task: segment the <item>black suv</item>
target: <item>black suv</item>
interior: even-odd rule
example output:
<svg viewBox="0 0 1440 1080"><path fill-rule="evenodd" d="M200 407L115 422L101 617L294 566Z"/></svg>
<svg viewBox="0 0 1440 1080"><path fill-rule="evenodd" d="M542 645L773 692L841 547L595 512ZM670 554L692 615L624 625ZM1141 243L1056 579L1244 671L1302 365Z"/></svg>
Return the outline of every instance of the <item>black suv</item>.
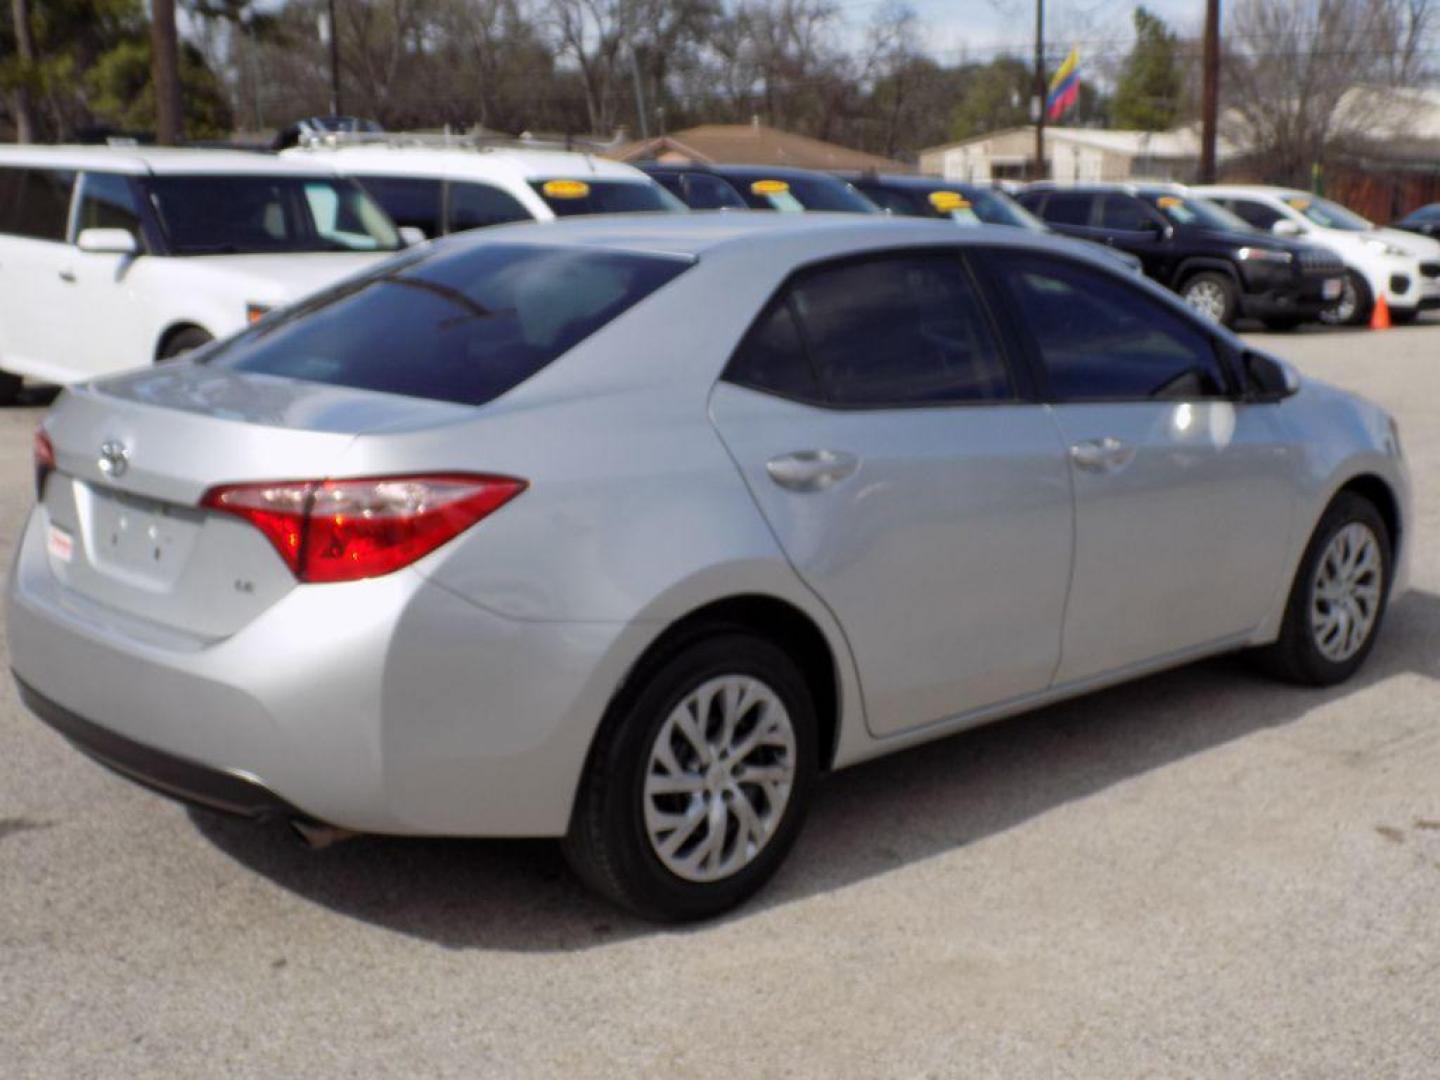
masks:
<svg viewBox="0 0 1440 1080"><path fill-rule="evenodd" d="M680 165L640 162L637 166L695 210L742 208L761 210L878 213L879 209L846 181L830 174L790 167L738 165Z"/></svg>
<svg viewBox="0 0 1440 1080"><path fill-rule="evenodd" d="M1318 318L1320 311L1338 295L1344 266L1331 251L1261 233L1217 205L1172 186L1097 185L1060 188L1041 184L1027 189L1018 200L1058 232L1114 246L1140 257L1146 274L1178 293L1190 306L1211 319L1231 327L1239 316L1256 317L1273 329L1287 329Z"/></svg>

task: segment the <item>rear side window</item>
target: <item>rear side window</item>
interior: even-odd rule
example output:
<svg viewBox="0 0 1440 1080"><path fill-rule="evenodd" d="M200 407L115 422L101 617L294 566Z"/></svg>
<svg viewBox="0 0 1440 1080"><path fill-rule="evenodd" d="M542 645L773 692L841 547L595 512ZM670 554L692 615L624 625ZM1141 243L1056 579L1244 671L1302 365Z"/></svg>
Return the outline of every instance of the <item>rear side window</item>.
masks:
<svg viewBox="0 0 1440 1080"><path fill-rule="evenodd" d="M807 271L791 288L790 297L805 341L827 397L837 404L872 406L1002 400L1014 397L1008 372L976 288L964 263L951 251L887 253Z"/></svg>
<svg viewBox="0 0 1440 1080"><path fill-rule="evenodd" d="M1210 336L1183 316L1128 283L1076 263L1039 256L996 253L990 256L1046 371L1052 395L1060 401L1160 399L1192 399L1225 396L1228 382Z"/></svg>
<svg viewBox="0 0 1440 1080"><path fill-rule="evenodd" d="M758 320L738 349L725 374L728 380L751 388L801 400L816 401L822 396L789 299L781 298Z"/></svg>
<svg viewBox="0 0 1440 1080"><path fill-rule="evenodd" d="M357 177L358 181L391 218L396 226L419 228L428 239L440 236L442 184L439 180L399 177Z"/></svg>
<svg viewBox="0 0 1440 1080"><path fill-rule="evenodd" d="M589 249L492 244L422 253L390 261L375 272L346 282L255 326L211 352L205 361L229 369L478 406L512 389L686 269L691 263L679 258Z"/></svg>
<svg viewBox="0 0 1440 1080"><path fill-rule="evenodd" d="M123 175L102 173L84 173L81 182L81 196L77 215L76 232L91 228L114 228L127 230L143 247L140 203L131 182Z"/></svg>
<svg viewBox="0 0 1440 1080"><path fill-rule="evenodd" d="M449 191L448 219L448 231L457 232L511 222L533 220L533 215L511 195L490 185L472 182L451 182Z"/></svg>
<svg viewBox="0 0 1440 1080"><path fill-rule="evenodd" d="M1283 217L1281 213L1260 202L1242 199L1227 200L1220 199L1216 201L1252 227L1267 231L1271 230L1274 224Z"/></svg>
<svg viewBox="0 0 1440 1080"><path fill-rule="evenodd" d="M36 239L62 241L66 239L70 205L76 175L74 171L31 167L0 169L0 232Z"/></svg>
<svg viewBox="0 0 1440 1080"><path fill-rule="evenodd" d="M1092 199L1091 195L1059 192L1050 194L1044 205L1042 216L1048 222L1061 225L1084 226L1089 225Z"/></svg>

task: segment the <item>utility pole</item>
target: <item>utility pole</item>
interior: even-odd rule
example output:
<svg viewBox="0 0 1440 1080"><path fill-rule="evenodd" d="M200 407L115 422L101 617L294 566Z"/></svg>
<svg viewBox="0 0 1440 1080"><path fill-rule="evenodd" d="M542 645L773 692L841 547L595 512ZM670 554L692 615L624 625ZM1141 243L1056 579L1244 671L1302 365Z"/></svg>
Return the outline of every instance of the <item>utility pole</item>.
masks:
<svg viewBox="0 0 1440 1080"><path fill-rule="evenodd" d="M175 0L154 0L151 6L151 76L155 92L156 114L156 142L161 145L176 145L183 136L183 122L175 6Z"/></svg>
<svg viewBox="0 0 1440 1080"><path fill-rule="evenodd" d="M328 26L331 87L330 112L336 116L342 115L342 108L338 35L338 25L336 17L336 0L328 0Z"/></svg>
<svg viewBox="0 0 1440 1080"><path fill-rule="evenodd" d="M1216 152L1220 66L1219 24L1220 18L1220 0L1207 0L1203 44L1204 53L1203 60L1202 131L1201 143L1200 181L1207 184L1215 182L1217 170Z"/></svg>
<svg viewBox="0 0 1440 1080"><path fill-rule="evenodd" d="M1034 61L1035 73L1035 158L1032 179L1045 179L1047 175L1045 160L1044 128L1045 124L1045 109L1047 89L1044 66L1044 0L1036 0L1035 41Z"/></svg>

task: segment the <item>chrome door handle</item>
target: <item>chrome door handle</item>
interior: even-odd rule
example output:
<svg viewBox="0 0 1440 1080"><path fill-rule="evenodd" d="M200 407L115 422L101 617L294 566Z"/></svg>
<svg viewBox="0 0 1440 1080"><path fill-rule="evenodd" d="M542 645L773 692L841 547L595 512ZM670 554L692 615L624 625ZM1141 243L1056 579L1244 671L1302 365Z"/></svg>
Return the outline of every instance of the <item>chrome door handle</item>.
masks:
<svg viewBox="0 0 1440 1080"><path fill-rule="evenodd" d="M62 281L73 284L76 280L76 274L71 268L63 268L58 271L58 275Z"/></svg>
<svg viewBox="0 0 1440 1080"><path fill-rule="evenodd" d="M853 474L860 463L853 454L822 449L793 452L773 458L766 463L766 471L774 482L787 489L799 492L811 492L824 490Z"/></svg>
<svg viewBox="0 0 1440 1080"><path fill-rule="evenodd" d="M1124 468L1135 457L1135 448L1112 435L1100 438L1085 440L1072 445L1069 451L1071 460L1077 468L1094 472L1112 472Z"/></svg>

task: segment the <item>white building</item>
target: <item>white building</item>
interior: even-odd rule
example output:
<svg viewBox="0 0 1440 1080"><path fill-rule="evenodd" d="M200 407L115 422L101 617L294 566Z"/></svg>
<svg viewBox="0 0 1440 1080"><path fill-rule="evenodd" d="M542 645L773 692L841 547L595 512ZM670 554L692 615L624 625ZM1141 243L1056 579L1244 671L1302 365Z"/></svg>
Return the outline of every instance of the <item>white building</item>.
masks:
<svg viewBox="0 0 1440 1080"><path fill-rule="evenodd" d="M1192 126L1165 132L1048 127L1044 133L1048 177L1064 182L1124 181L1133 179L1193 181L1200 154L1199 130ZM980 181L1029 178L1035 143L1034 127L1028 126L998 131L920 151L920 173L960 181ZM1217 150L1223 161L1231 148L1222 141Z"/></svg>

